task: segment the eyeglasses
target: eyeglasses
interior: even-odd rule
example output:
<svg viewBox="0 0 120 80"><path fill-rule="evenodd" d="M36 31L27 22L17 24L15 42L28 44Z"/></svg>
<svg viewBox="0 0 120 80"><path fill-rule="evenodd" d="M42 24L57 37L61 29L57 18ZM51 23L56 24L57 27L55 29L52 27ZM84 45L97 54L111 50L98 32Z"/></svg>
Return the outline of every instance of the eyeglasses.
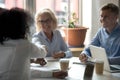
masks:
<svg viewBox="0 0 120 80"><path fill-rule="evenodd" d="M47 20L38 20L38 22L40 22L42 24L48 23L46 24L51 23L51 20L49 19L45 19Z"/></svg>

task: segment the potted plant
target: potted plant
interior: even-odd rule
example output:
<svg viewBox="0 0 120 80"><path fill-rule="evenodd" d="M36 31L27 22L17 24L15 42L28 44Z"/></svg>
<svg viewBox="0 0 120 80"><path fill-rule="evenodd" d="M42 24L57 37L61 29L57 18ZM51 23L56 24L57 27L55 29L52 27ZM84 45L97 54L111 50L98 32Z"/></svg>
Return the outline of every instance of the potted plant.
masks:
<svg viewBox="0 0 120 80"><path fill-rule="evenodd" d="M78 25L78 19L76 15L76 13L72 13L70 21L68 22L68 26L63 28L63 30L65 34L65 40L68 44L69 47L84 47L84 43L86 35L87 30L88 28Z"/></svg>

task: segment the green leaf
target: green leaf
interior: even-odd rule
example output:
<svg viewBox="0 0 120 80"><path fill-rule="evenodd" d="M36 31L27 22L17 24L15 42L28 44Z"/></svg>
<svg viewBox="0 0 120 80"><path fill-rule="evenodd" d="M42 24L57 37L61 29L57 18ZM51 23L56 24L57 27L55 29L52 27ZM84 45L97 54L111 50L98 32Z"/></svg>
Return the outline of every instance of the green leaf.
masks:
<svg viewBox="0 0 120 80"><path fill-rule="evenodd" d="M71 28L75 28L75 26L74 22L69 22L69 23L68 27Z"/></svg>

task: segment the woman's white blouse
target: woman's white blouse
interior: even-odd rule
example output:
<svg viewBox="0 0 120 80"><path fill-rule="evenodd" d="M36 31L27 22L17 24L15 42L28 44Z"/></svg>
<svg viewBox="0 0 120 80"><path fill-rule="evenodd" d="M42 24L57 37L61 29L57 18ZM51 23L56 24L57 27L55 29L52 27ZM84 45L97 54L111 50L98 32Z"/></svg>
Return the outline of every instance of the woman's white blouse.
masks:
<svg viewBox="0 0 120 80"><path fill-rule="evenodd" d="M22 39L20 40L12 40L6 41L5 40L4 45L0 45L0 80L30 80L30 58L44 58L46 55L46 51L44 49L36 47L35 45L26 40L22 40ZM52 74L51 71L50 73Z"/></svg>

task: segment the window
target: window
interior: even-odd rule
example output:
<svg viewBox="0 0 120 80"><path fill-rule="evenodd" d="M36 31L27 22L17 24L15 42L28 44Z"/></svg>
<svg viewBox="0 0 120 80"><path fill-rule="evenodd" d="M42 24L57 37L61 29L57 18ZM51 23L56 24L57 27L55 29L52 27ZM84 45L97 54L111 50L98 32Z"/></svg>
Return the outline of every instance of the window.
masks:
<svg viewBox="0 0 120 80"><path fill-rule="evenodd" d="M0 7L7 8L9 9L13 7L18 7L23 8L24 6L23 2L25 1L23 0L0 0Z"/></svg>
<svg viewBox="0 0 120 80"><path fill-rule="evenodd" d="M65 24L65 25L68 23L66 23L70 18L70 14L74 12L76 13L78 17L80 17L81 14L80 12L81 12L80 10L81 0L43 0L45 1L41 0L0 0L0 6L3 7L10 9L10 8L14 7L18 7L26 9L33 15L34 18L35 13L39 10L46 7L51 9L52 10L53 10L57 17L58 21L58 25ZM35 31L35 27L32 27L32 35ZM78 20L80 21L81 21L81 20ZM82 18L79 18L80 19Z"/></svg>
<svg viewBox="0 0 120 80"><path fill-rule="evenodd" d="M65 24L64 21L65 20L69 20L70 15L69 17L69 15L73 12L75 12L79 18L80 14L79 12L81 12L79 8L81 0L43 0L45 1L41 0L0 0L0 7L4 7L9 9L13 7L17 7L24 8L30 11L33 15L33 17L36 12L37 11L41 9L41 8L45 8L46 7L52 9L55 13L57 17L58 21L58 24Z"/></svg>
<svg viewBox="0 0 120 80"><path fill-rule="evenodd" d="M81 0L43 0L45 1L41 0L36 0L36 11L40 10L39 9L47 7L53 10L55 13L58 19L58 24L63 24L64 22L64 20L68 20L70 18L68 18L70 14L70 13L75 12L79 17L79 1Z"/></svg>

